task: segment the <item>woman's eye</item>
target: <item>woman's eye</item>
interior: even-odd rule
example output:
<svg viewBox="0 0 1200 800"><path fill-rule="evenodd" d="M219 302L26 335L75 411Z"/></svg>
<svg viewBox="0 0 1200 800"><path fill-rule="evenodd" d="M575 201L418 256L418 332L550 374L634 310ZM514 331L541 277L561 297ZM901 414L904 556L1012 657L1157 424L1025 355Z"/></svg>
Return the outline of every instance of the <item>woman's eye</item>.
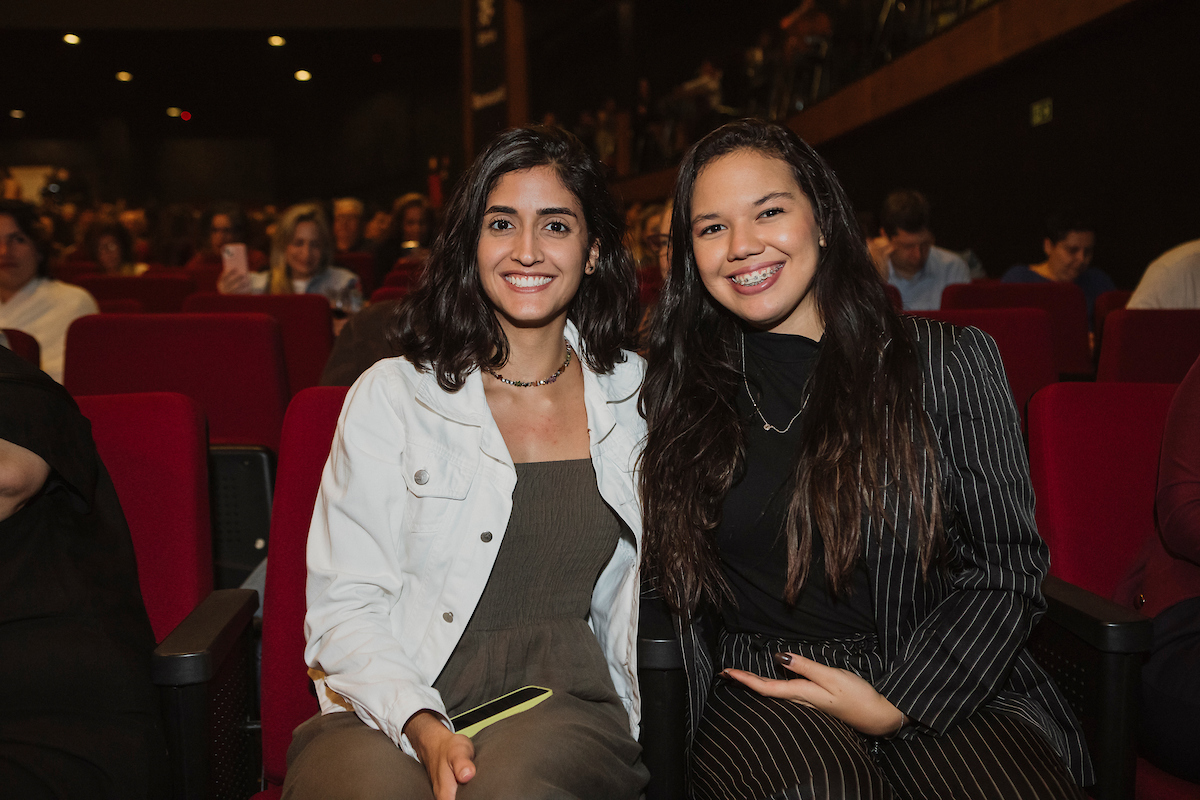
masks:
<svg viewBox="0 0 1200 800"><path fill-rule="evenodd" d="M783 208L771 208L763 211L760 215L760 217L769 218L777 215L783 213Z"/></svg>
<svg viewBox="0 0 1200 800"><path fill-rule="evenodd" d="M494 230L505 230L509 229L513 226L510 221L506 219L500 218L492 221L488 224L488 228Z"/></svg>
<svg viewBox="0 0 1200 800"><path fill-rule="evenodd" d="M720 224L713 224L704 227L699 230L697 234L699 236L703 236L708 234L717 232L725 227Z"/></svg>
<svg viewBox="0 0 1200 800"><path fill-rule="evenodd" d="M553 232L560 233L570 233L570 228L566 223L560 220L554 220L549 222L546 227Z"/></svg>

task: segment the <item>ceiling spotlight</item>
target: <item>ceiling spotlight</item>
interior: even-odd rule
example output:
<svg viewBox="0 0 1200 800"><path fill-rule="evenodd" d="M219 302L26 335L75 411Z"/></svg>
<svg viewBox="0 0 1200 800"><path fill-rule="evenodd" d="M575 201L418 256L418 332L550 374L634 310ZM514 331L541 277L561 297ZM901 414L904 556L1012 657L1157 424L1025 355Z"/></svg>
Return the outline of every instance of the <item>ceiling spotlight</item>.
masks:
<svg viewBox="0 0 1200 800"><path fill-rule="evenodd" d="M81 40L79 36L73 33L68 33L63 36L63 41L68 44L73 45L79 44Z"/></svg>
<svg viewBox="0 0 1200 800"><path fill-rule="evenodd" d="M116 80L123 82L130 82L133 78L132 74L126 71L121 71L116 74Z"/></svg>
<svg viewBox="0 0 1200 800"><path fill-rule="evenodd" d="M277 35L273 35L267 38L268 44L273 47L280 47L286 45L286 40L281 36Z"/></svg>
<svg viewBox="0 0 1200 800"><path fill-rule="evenodd" d="M9 111L9 116L14 119L21 119L25 117L25 111L18 109L13 109Z"/></svg>
<svg viewBox="0 0 1200 800"><path fill-rule="evenodd" d="M298 81L304 82L309 81L312 77L311 73L306 70L299 70L294 73L294 78Z"/></svg>
<svg viewBox="0 0 1200 800"><path fill-rule="evenodd" d="M167 116L174 118L181 116L181 109L177 107L168 107L166 111Z"/></svg>
<svg viewBox="0 0 1200 800"><path fill-rule="evenodd" d="M182 111L180 114L180 120L187 121L191 119L192 117L191 113L187 111Z"/></svg>

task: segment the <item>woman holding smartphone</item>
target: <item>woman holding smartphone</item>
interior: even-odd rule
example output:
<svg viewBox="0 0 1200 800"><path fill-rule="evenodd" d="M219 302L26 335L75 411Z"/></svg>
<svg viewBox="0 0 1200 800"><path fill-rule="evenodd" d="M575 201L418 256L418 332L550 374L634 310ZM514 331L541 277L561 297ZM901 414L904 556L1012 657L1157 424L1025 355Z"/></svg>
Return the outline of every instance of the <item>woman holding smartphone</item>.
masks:
<svg viewBox="0 0 1200 800"><path fill-rule="evenodd" d="M643 371L639 357L624 350L638 308L634 267L622 243L621 221L596 161L573 136L556 128L532 127L504 132L481 154L461 181L419 287L400 309L391 335L403 356L378 362L350 389L324 474L310 532L306 655L324 713L297 729L290 753L286 797L524 797L637 798L648 779L636 740L640 713L634 654L639 588L637 567L641 524L633 474L645 427L635 405ZM449 717L529 685L552 689L551 697L468 738L455 731Z"/></svg>
<svg viewBox="0 0 1200 800"><path fill-rule="evenodd" d="M1049 558L1033 522L1033 500L1019 423L995 344L981 331L896 315L886 297L843 191L829 167L793 133L774 124L746 121L725 125L694 146L680 166L672 228L672 266L651 330L643 403L649 430L641 472L647 570L680 618L691 701L690 775L696 798L805 797L1076 798L1093 773L1079 727L1059 692L1023 646L1045 605L1040 589Z"/></svg>

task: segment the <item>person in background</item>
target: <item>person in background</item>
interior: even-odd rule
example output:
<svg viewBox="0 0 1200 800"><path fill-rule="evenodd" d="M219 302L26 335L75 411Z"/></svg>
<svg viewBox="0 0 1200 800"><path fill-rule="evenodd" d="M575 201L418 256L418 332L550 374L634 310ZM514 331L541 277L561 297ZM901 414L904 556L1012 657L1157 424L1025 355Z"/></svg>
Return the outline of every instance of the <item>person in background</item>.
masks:
<svg viewBox="0 0 1200 800"><path fill-rule="evenodd" d="M222 248L225 244L246 242L246 217L240 208L229 204L212 209L205 217L204 228L206 232L206 238L203 244L185 265L185 269L192 270L219 269L223 267ZM248 248L247 257L250 272L260 272L268 266L267 256L257 249Z"/></svg>
<svg viewBox="0 0 1200 800"><path fill-rule="evenodd" d="M1200 238L1179 245L1164 253L1153 261L1146 269L1126 306L1130 309L1200 309Z"/></svg>
<svg viewBox="0 0 1200 800"><path fill-rule="evenodd" d="M1089 330L1092 326L1095 299L1102 293L1116 288L1110 276L1092 265L1095 246L1095 227L1090 221L1080 215L1068 212L1051 214L1046 220L1043 247L1046 260L1037 264L1012 266L1002 277L1003 282L1018 283L1072 282L1082 289L1087 306Z"/></svg>
<svg viewBox="0 0 1200 800"><path fill-rule="evenodd" d="M96 302L85 289L52 279L48 275L48 255L51 243L38 222L37 213L32 205L18 201L0 201L0 327L22 330L35 338L40 345L42 369L57 381L62 382L66 335L69 324L79 317L100 312Z"/></svg>
<svg viewBox="0 0 1200 800"><path fill-rule="evenodd" d="M364 210L363 203L355 197L337 198L333 202L333 233L336 253L361 252L363 244L363 216Z"/></svg>
<svg viewBox="0 0 1200 800"><path fill-rule="evenodd" d="M152 251L152 245L147 235L149 224L145 208L129 208L119 212L118 221L129 233L132 247L131 251L133 260L139 262L146 262L150 260Z"/></svg>
<svg viewBox="0 0 1200 800"><path fill-rule="evenodd" d="M120 224L112 222L99 222L93 226L88 235L89 251L93 261L99 264L106 274L117 276L140 276L149 269L149 264L137 262L133 252L133 244L128 230Z"/></svg>
<svg viewBox="0 0 1200 800"><path fill-rule="evenodd" d="M169 796L169 776L156 687L151 683L150 666L155 640L141 596L131 536L111 480L96 451L89 425L68 393L47 376L0 347L0 547L0 649L6 664L6 697L0 709L0 796L15 798L155 798Z"/></svg>
<svg viewBox="0 0 1200 800"><path fill-rule="evenodd" d="M375 271L376 285L383 285L384 279L400 258L407 257L422 259L427 257L433 223L432 209L424 196L418 193L408 193L397 199L393 206L389 228L383 240L375 250Z"/></svg>
<svg viewBox="0 0 1200 800"><path fill-rule="evenodd" d="M913 190L897 190L887 196L880 214L880 237L871 242L870 252L882 277L899 290L905 311L936 310L940 308L942 292L947 285L970 282L970 271L966 262L958 255L935 245L935 238L930 228L930 205L923 194Z"/></svg>
<svg viewBox="0 0 1200 800"><path fill-rule="evenodd" d="M229 294L322 294L328 299L335 312L335 333L341 330L347 316L358 311L363 306L358 276L350 270L332 265L333 247L332 238L323 212L316 204L302 204L288 208L278 220L273 238L269 271L264 273L253 272L243 273L223 272L218 282L218 291Z"/></svg>
<svg viewBox="0 0 1200 800"><path fill-rule="evenodd" d="M363 249L368 252L373 252L382 242L386 236L391 223L392 216L386 209L376 208L370 215L363 229Z"/></svg>
<svg viewBox="0 0 1200 800"><path fill-rule="evenodd" d="M1113 598L1153 619L1153 639L1148 661L1142 667L1141 705L1139 711L1139 741L1142 753L1158 767L1194 783L1200 783L1200 738L1195 733L1200 714L1200 360L1196 362L1178 387L1168 413L1163 434L1155 509L1158 534L1147 541Z"/></svg>

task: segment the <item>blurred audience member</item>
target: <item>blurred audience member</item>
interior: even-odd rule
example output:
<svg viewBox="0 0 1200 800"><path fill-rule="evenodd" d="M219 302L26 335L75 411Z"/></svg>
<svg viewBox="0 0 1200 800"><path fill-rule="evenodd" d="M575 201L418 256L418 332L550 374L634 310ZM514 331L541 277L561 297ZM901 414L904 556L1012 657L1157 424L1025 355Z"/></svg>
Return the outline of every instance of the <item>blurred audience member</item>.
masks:
<svg viewBox="0 0 1200 800"><path fill-rule="evenodd" d="M1099 269L1091 266L1095 243L1095 227L1090 221L1074 213L1056 213L1047 218L1043 246L1046 260L1038 264L1013 266L1002 276L1005 283L1073 282L1083 290L1087 306L1089 330L1092 326L1094 302L1098 295L1116 288L1110 277Z"/></svg>
<svg viewBox="0 0 1200 800"><path fill-rule="evenodd" d="M1200 309L1200 238L1182 244L1161 255L1148 266L1126 306L1131 309Z"/></svg>
<svg viewBox="0 0 1200 800"><path fill-rule="evenodd" d="M7 350L0 350L0 535L5 555L0 561L0 650L6 661L6 696L0 715L0 795L11 798L156 798L170 795L166 751L156 691L149 672L155 640L141 596L131 536L113 484L96 451L89 425L66 390ZM4 240L11 247L10 214L3 214Z"/></svg>
<svg viewBox="0 0 1200 800"><path fill-rule="evenodd" d="M99 312L98 305L85 289L48 278L47 268L50 240L38 224L36 211L31 204L4 199L0 204L0 327L22 330L35 338L40 346L42 368L55 380L61 382L63 375L63 361L67 328L78 317Z"/></svg>
<svg viewBox="0 0 1200 800"><path fill-rule="evenodd" d="M376 209L370 216L363 229L363 249L372 253L385 238L391 225L392 215L384 209Z"/></svg>
<svg viewBox="0 0 1200 800"><path fill-rule="evenodd" d="M188 270L220 268L224 265L221 250L224 245L232 243L244 243L246 239L246 216L237 206L221 206L209 212L205 218L206 239L185 266ZM266 268L268 261L266 256L258 249L248 248L247 257L251 272L258 272Z"/></svg>
<svg viewBox="0 0 1200 800"><path fill-rule="evenodd" d="M21 200L22 190L21 185L12 175L7 167L0 167L0 199L9 200Z"/></svg>
<svg viewBox="0 0 1200 800"><path fill-rule="evenodd" d="M1144 756L1161 768L1192 782L1200 782L1200 738L1196 734L1196 723L1200 716L1200 359L1179 386L1168 413L1163 436L1155 507L1158 535L1148 540L1115 595L1116 600L1153 619L1153 640L1149 658L1142 668L1139 742Z"/></svg>
<svg viewBox="0 0 1200 800"><path fill-rule="evenodd" d="M362 202L356 198L348 197L333 200L333 233L336 253L357 252L361 251L363 240L362 236L364 207Z"/></svg>
<svg viewBox="0 0 1200 800"><path fill-rule="evenodd" d="M151 243L147 235L149 227L145 208L129 208L120 212L118 219L121 225L128 231L132 246L132 256L134 260L143 262L151 260L152 255Z"/></svg>
<svg viewBox="0 0 1200 800"><path fill-rule="evenodd" d="M930 228L930 206L923 193L911 190L899 190L887 195L880 216L880 237L869 241L869 250L883 278L900 291L905 311L935 310L940 308L942 292L947 285L970 282L969 267L961 257L950 251L935 246L935 238Z"/></svg>
<svg viewBox="0 0 1200 800"><path fill-rule="evenodd" d="M418 193L408 193L395 200L388 231L375 252L375 269L376 285L382 285L384 279L400 258L411 257L422 258L427 257L432 230L432 209L425 197Z"/></svg>
<svg viewBox="0 0 1200 800"><path fill-rule="evenodd" d="M92 260L99 264L106 274L124 276L138 276L144 274L149 268L148 264L138 262L133 252L132 240L127 229L118 223L108 222L94 224L88 236L89 251Z"/></svg>
<svg viewBox="0 0 1200 800"><path fill-rule="evenodd" d="M301 204L287 209L276 223L268 273L223 271L218 283L219 291L228 294L321 294L328 299L335 312L335 332L340 329L347 315L357 312L363 306L358 277L351 271L331 265L333 253L333 240L324 214L316 204Z"/></svg>

